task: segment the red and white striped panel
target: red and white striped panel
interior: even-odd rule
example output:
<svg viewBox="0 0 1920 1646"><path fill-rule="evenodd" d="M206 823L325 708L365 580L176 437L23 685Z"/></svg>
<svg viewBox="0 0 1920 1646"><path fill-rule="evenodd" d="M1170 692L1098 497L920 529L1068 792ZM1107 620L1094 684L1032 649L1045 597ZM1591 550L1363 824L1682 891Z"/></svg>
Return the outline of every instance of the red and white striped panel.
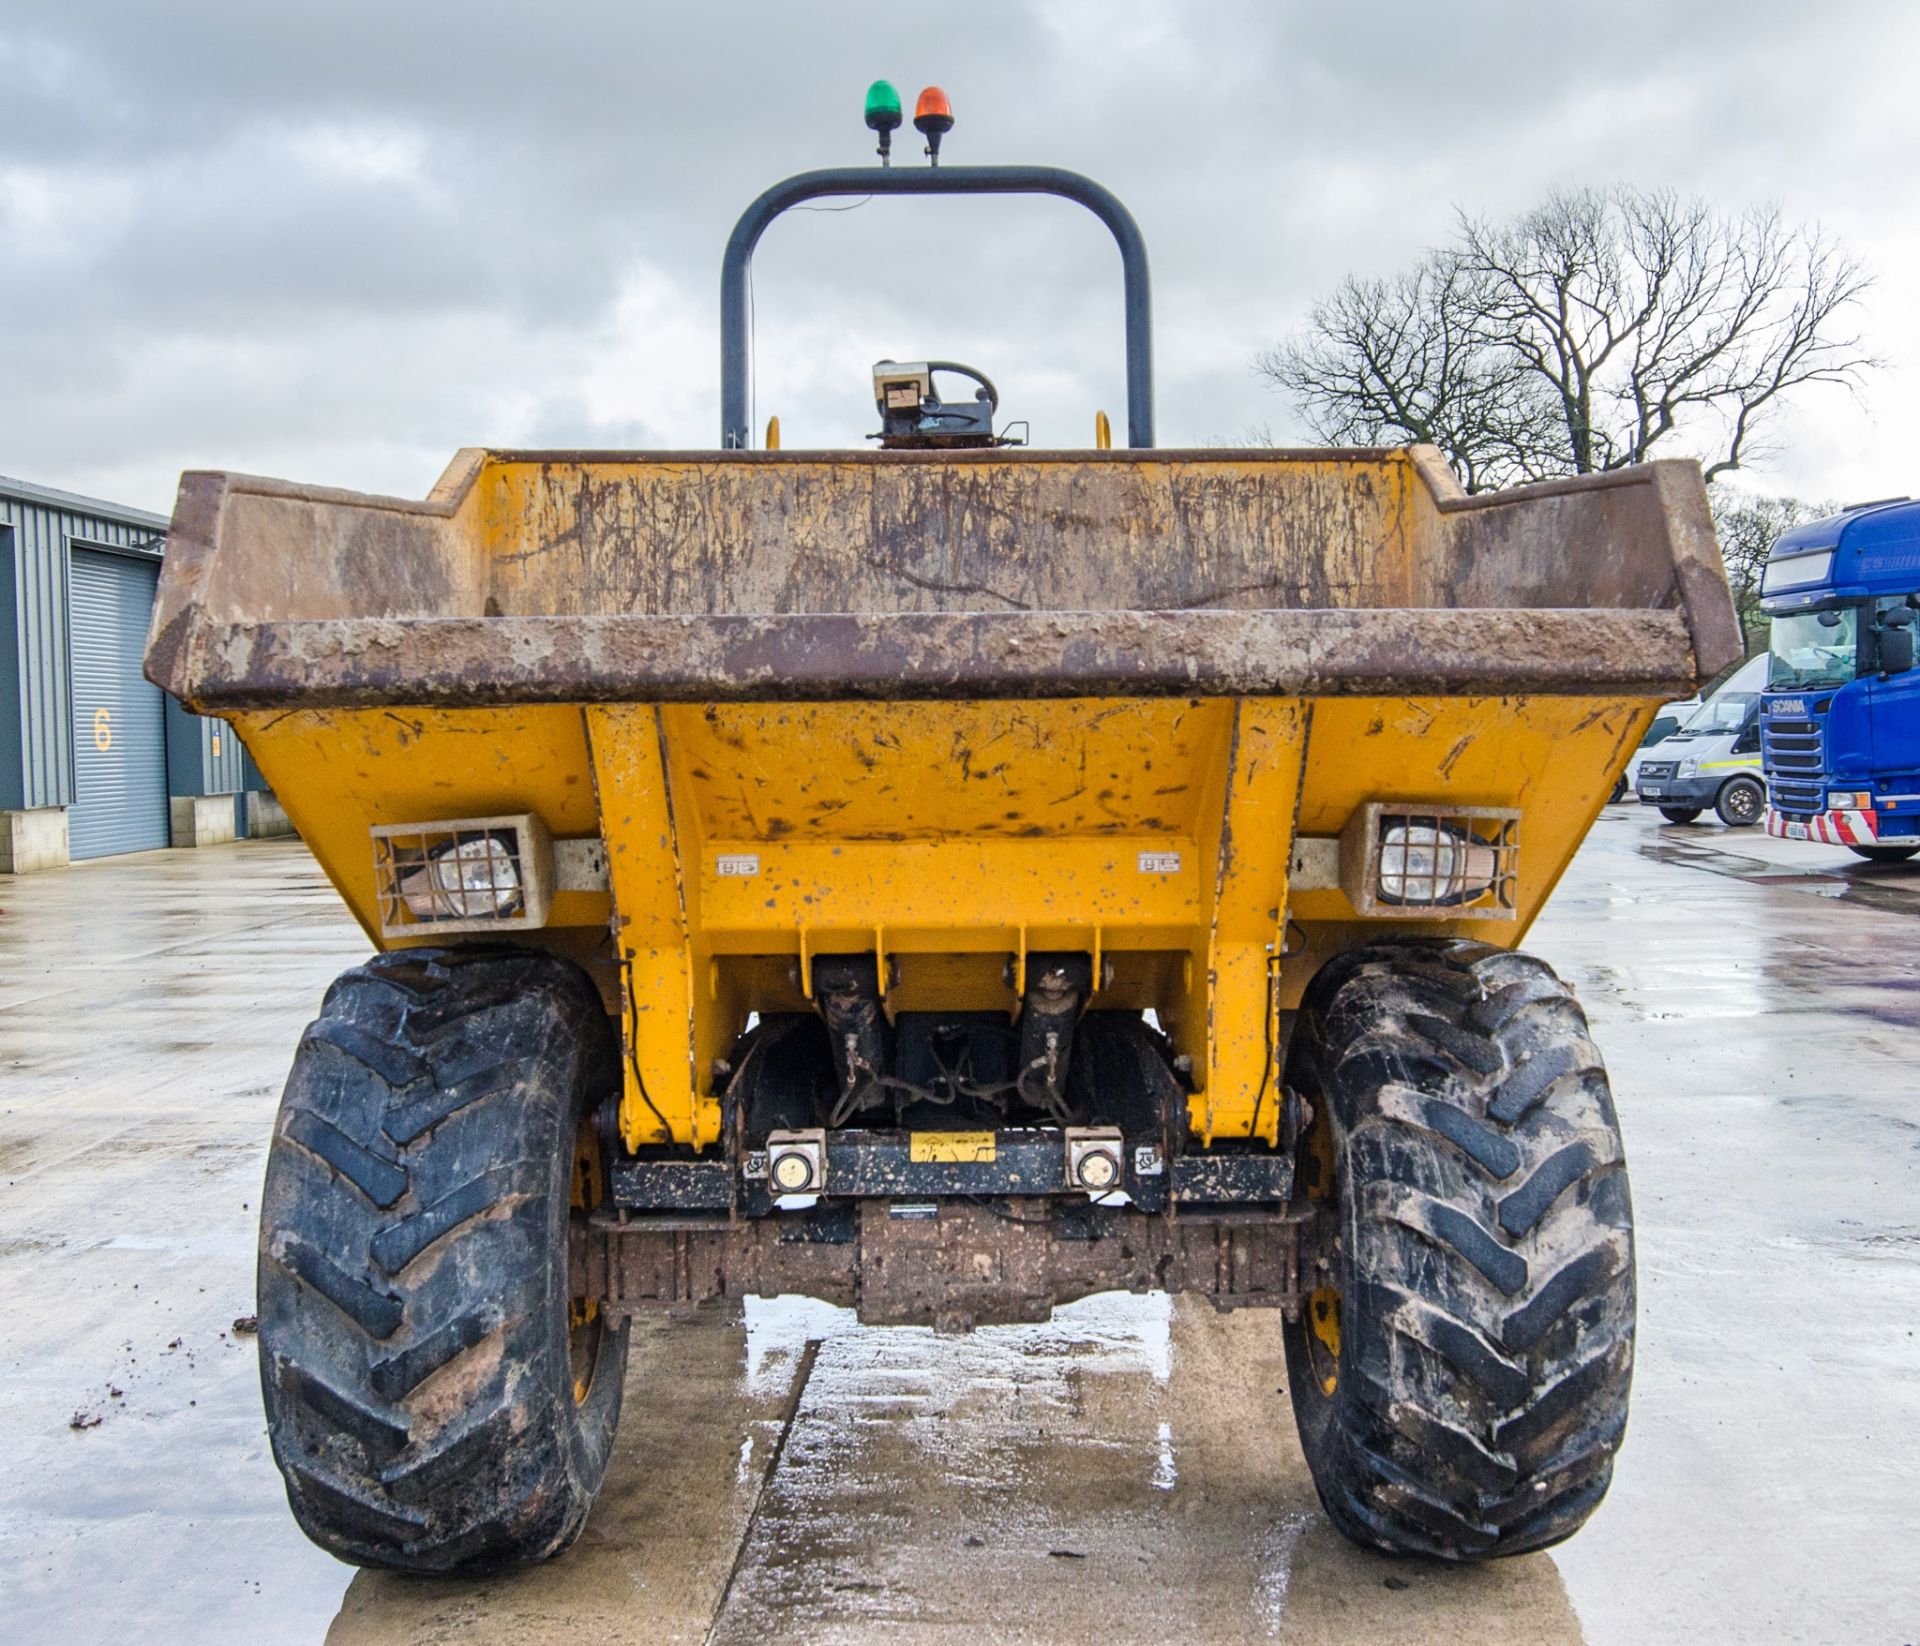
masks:
<svg viewBox="0 0 1920 1646"><path fill-rule="evenodd" d="M1790 819L1770 807L1767 818L1767 833L1775 837L1805 839L1833 845L1869 845L1877 840L1877 816L1872 810L1835 810Z"/></svg>

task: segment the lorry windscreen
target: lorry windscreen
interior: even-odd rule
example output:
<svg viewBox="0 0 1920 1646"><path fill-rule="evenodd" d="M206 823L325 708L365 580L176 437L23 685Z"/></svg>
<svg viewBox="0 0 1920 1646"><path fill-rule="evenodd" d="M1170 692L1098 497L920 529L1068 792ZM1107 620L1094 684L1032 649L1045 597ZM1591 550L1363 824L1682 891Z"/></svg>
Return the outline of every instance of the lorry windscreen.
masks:
<svg viewBox="0 0 1920 1646"><path fill-rule="evenodd" d="M1772 618L1768 686L1773 689L1836 686L1854 680L1856 673L1858 608L1846 608Z"/></svg>

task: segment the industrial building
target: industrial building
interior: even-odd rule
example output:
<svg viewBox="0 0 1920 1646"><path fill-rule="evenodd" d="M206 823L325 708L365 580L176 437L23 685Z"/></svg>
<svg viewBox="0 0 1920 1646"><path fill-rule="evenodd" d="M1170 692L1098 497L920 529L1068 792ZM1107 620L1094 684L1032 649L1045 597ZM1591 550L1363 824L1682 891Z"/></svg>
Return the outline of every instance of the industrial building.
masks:
<svg viewBox="0 0 1920 1646"><path fill-rule="evenodd" d="M0 874L62 867L72 860L175 846L210 845L242 834L285 833L287 822L226 724L191 714L143 678L142 661L168 522L167 517L0 477Z"/></svg>

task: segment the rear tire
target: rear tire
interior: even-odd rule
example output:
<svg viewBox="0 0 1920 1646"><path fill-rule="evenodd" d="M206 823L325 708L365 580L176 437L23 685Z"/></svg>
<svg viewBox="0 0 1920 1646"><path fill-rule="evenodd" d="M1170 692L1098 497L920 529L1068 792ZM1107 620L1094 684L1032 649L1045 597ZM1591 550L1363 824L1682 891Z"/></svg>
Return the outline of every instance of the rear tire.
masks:
<svg viewBox="0 0 1920 1646"><path fill-rule="evenodd" d="M1338 1530L1364 1546L1461 1562L1546 1548L1575 1532L1606 1492L1627 1419L1635 1308L1630 1202L1619 1133L1604 1071L1572 992L1540 961L1470 941L1374 943L1329 962L1306 992L1288 1056L1285 1083L1315 1108L1298 1160L1302 1191L1324 1208L1309 1244L1306 1313L1285 1329L1289 1385L1304 1450L1323 1506Z"/></svg>
<svg viewBox="0 0 1920 1646"><path fill-rule="evenodd" d="M382 955L336 980L295 1055L270 1152L260 1234L259 1309L262 1377L269 1435L296 1520L315 1543L345 1561L415 1572L477 1571L546 1558L579 1534L604 1473L619 1413L628 1334L570 1297L569 1221L604 1195L592 1117L617 1084L617 1042L595 985L572 963L535 952L467 948Z"/></svg>
<svg viewBox="0 0 1920 1646"><path fill-rule="evenodd" d="M1764 818L1766 804L1765 789L1760 783L1750 777L1735 777L1722 786L1716 797L1715 812L1722 823L1731 828L1753 827Z"/></svg>
<svg viewBox="0 0 1920 1646"><path fill-rule="evenodd" d="M1702 815L1702 808L1678 808L1660 807L1661 814L1668 822L1678 825L1692 824Z"/></svg>
<svg viewBox="0 0 1920 1646"><path fill-rule="evenodd" d="M1872 863L1892 864L1907 861L1920 852L1920 847L1891 847L1883 846L1867 847L1851 845L1847 848L1856 855Z"/></svg>

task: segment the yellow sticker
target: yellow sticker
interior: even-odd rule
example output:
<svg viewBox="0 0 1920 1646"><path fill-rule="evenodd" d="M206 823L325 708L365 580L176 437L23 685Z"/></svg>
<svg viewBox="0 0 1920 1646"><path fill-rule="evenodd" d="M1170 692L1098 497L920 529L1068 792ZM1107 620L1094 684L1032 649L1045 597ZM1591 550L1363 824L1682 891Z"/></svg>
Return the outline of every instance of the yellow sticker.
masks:
<svg viewBox="0 0 1920 1646"><path fill-rule="evenodd" d="M993 1163L996 1158L996 1137L993 1131L917 1131L909 1134L909 1159L915 1163Z"/></svg>

